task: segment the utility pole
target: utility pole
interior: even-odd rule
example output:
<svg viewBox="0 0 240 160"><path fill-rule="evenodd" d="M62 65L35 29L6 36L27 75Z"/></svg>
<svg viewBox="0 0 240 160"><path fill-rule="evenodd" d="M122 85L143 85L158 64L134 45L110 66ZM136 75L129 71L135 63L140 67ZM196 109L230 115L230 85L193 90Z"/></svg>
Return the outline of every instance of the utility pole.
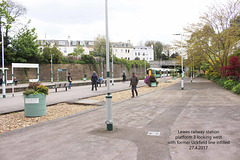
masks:
<svg viewBox="0 0 240 160"><path fill-rule="evenodd" d="M146 77L146 60L144 60L145 64L145 79Z"/></svg>
<svg viewBox="0 0 240 160"><path fill-rule="evenodd" d="M51 54L51 83L53 83L53 59L52 61L53 57L52 56L54 55Z"/></svg>
<svg viewBox="0 0 240 160"><path fill-rule="evenodd" d="M107 131L111 131L113 130L112 113L112 97L110 91L110 75L109 58L109 43L108 26L108 0L105 0L105 13L106 29L106 56L107 72L107 88L106 105L106 120L105 122L107 126Z"/></svg>
<svg viewBox="0 0 240 160"><path fill-rule="evenodd" d="M191 61L191 70L190 74L191 78L191 83L193 79L192 67L193 69L192 63Z"/></svg>
<svg viewBox="0 0 240 160"><path fill-rule="evenodd" d="M101 58L101 73L103 79L103 58Z"/></svg>
<svg viewBox="0 0 240 160"><path fill-rule="evenodd" d="M181 89L184 90L184 78L183 80L184 76L183 65L183 57L182 44L182 33L181 35L181 56L182 56L181 60L182 70L182 74L181 85Z"/></svg>
<svg viewBox="0 0 240 160"><path fill-rule="evenodd" d="M183 34L182 33L180 34L173 34L176 35L181 35L181 69L182 67L181 71L182 69L182 74L181 85L181 89L184 90L184 78L183 65L183 57L182 44L182 38Z"/></svg>
<svg viewBox="0 0 240 160"><path fill-rule="evenodd" d="M3 27L1 29L2 33L1 31L2 35L2 72L3 76L2 79L3 81L2 86L2 90L3 98L6 98L6 94L5 81L5 72L4 68L5 70L4 63L4 40ZM13 79L12 80L13 82Z"/></svg>
<svg viewBox="0 0 240 160"><path fill-rule="evenodd" d="M114 69L113 56L114 55L113 52L113 44L112 46L112 85L114 85Z"/></svg>

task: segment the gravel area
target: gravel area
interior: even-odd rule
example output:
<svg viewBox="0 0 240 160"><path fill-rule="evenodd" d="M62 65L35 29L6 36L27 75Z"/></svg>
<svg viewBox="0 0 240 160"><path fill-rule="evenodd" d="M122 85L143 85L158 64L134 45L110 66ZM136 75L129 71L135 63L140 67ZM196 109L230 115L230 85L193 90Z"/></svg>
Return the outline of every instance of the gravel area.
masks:
<svg viewBox="0 0 240 160"><path fill-rule="evenodd" d="M165 82L159 83L157 87L150 87L146 86L138 88L137 89L139 95L140 95L151 92L152 91L163 88L168 87L180 81L180 77L179 79L173 80L169 80L168 83L163 83ZM112 102L116 102L126 99L131 98L132 94L131 92L131 88L129 88L129 90L119 92L111 93L112 97ZM107 95L102 95L100 96L99 96L88 98L88 100L98 100L105 101L106 98L104 97Z"/></svg>
<svg viewBox="0 0 240 160"><path fill-rule="evenodd" d="M3 133L18 129L36 124L48 121L62 117L63 117L77 113L92 109L98 107L96 106L91 106L93 105L88 106L84 105L76 105L64 103L61 103L56 105L50 106L47 107L47 115L45 116L40 117L28 118L24 116L24 111L15 113L12 113L4 115L0 115L0 133ZM180 77L179 79L168 81L172 83L159 83L157 87L149 87L147 86L141 87L137 89L139 94L140 95L153 91L157 89L164 88L172 85L180 81ZM114 97L112 101L115 102L130 98L131 96L131 91L129 87L129 90L114 93L110 94ZM87 99L96 100L101 100L105 101L105 95L101 95L103 96L98 96L89 98Z"/></svg>
<svg viewBox="0 0 240 160"><path fill-rule="evenodd" d="M70 115L87 110L92 109L98 107L96 106L77 105L73 105L65 103L61 103L56 105L50 106L47 107L47 115L39 117L37 117L29 118L24 116L24 111L20 112L12 113L0 116L0 133L3 133L14 130L29 126L40 123L44 122L58 118L63 117Z"/></svg>

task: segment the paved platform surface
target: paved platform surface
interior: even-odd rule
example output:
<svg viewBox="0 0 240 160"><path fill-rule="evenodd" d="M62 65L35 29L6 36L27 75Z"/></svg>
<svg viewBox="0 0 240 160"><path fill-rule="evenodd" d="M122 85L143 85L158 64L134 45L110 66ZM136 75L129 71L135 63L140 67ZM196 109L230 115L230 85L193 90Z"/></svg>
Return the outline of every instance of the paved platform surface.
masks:
<svg viewBox="0 0 240 160"><path fill-rule="evenodd" d="M98 91L91 91L92 87L91 85L85 85L83 86L75 86L71 88L73 89L68 89L68 91L65 91L65 88L59 88L57 93L54 89L49 89L49 94L47 97L47 105L57 104L58 103L70 101L77 101L77 100L89 97L105 94L107 94L107 87L103 84L102 87L98 87ZM0 98L0 114L5 113L16 111L19 111L24 109L24 101L22 92L16 92L14 97L12 97L11 93L7 93L7 98L3 99L4 98ZM111 92L116 92L118 91L130 89L129 86L129 81L125 81L127 82L117 82L113 84L115 85L111 85ZM144 86L146 85L143 80L140 80L139 83L138 87ZM158 80L161 81L166 81L172 77L165 77L161 79Z"/></svg>
<svg viewBox="0 0 240 160"><path fill-rule="evenodd" d="M240 97L219 87L211 82L204 79L195 79L193 83L189 82L189 79L185 79L185 90L180 90L180 83L148 94L113 104L114 131L110 132L106 131L105 120L105 108L101 107L99 109L79 114L38 125L18 130L0 135L0 159L5 160L70 160L167 160L239 160L240 154L240 141L239 137L240 129ZM221 144L215 145L207 144L208 148L203 150L193 149L189 151L189 144L185 144L177 145L168 143L176 138L177 135L184 136L191 136L187 132L196 130L203 131L210 130L214 130L218 131L223 140L231 140L231 143L227 145ZM149 131L160 132L160 136L153 136L147 135Z"/></svg>

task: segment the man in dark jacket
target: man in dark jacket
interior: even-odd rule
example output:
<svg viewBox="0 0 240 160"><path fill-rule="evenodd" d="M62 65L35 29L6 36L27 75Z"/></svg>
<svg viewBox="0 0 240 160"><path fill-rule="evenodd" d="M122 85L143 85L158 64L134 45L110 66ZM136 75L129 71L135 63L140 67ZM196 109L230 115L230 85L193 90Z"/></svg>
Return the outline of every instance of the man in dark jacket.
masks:
<svg viewBox="0 0 240 160"><path fill-rule="evenodd" d="M136 87L137 89L138 82L138 78L136 77L134 72L133 71L132 76L130 82L130 86L132 86L132 98L134 98L134 90L136 94L137 97L138 95L138 93Z"/></svg>
<svg viewBox="0 0 240 160"><path fill-rule="evenodd" d="M71 73L68 73L68 78L67 76L69 84L69 89L71 89L72 80Z"/></svg>
<svg viewBox="0 0 240 160"><path fill-rule="evenodd" d="M92 86L92 92L94 90L94 86L95 86L95 90L97 90L97 82L98 78L96 73L94 70L92 77L91 76Z"/></svg>
<svg viewBox="0 0 240 160"><path fill-rule="evenodd" d="M126 80L126 76L124 71L122 76L123 78L123 82L127 81Z"/></svg>

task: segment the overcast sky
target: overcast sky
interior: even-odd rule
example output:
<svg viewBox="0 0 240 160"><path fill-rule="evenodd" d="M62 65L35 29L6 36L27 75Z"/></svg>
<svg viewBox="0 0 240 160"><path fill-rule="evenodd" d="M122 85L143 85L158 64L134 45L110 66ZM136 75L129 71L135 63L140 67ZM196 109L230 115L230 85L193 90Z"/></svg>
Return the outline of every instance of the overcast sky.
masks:
<svg viewBox="0 0 240 160"><path fill-rule="evenodd" d="M172 40L176 39L179 37L174 37L173 34L182 32L182 28L189 24L198 22L200 16L214 0L108 0L109 12L109 35L111 41L120 41L125 42L129 39L136 46L140 41L144 42L147 40L158 40L166 44L170 44ZM38 34L39 38L44 38L46 33L46 39L67 39L68 35L73 40L93 40L98 34L105 35L105 0L12 0L19 3L26 7L27 11L26 19L31 19L31 27L35 27Z"/></svg>

